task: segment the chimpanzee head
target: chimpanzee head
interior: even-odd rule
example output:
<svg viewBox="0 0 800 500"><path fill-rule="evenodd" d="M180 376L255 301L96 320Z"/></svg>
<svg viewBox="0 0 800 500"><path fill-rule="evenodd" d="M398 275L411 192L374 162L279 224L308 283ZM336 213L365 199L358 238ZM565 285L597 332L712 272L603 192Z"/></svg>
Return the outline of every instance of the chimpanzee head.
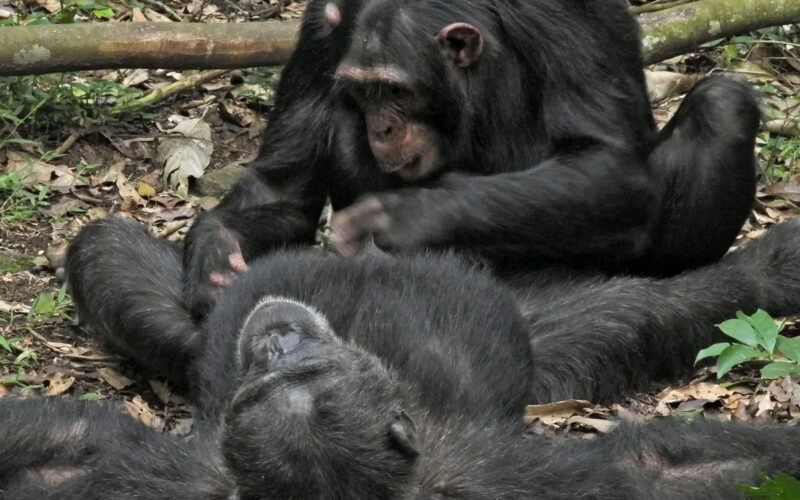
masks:
<svg viewBox="0 0 800 500"><path fill-rule="evenodd" d="M383 172L393 174L406 181L412 181L433 173L450 162L458 160L469 139L465 130L472 122L470 107L474 99L470 85L470 74L476 71L484 57L485 39L478 27L465 19L482 17L480 12L470 13L469 3L450 0L420 0L416 1L382 0L365 1L354 22L348 48L335 73L337 92L345 106L361 116L358 126L363 126L369 146L376 163ZM342 22L342 12L334 0L326 5L324 16L333 27Z"/></svg>
<svg viewBox="0 0 800 500"><path fill-rule="evenodd" d="M289 299L268 297L258 304L245 321L239 340L239 366L244 376L225 421L223 448L226 462L236 476L242 498L396 498L404 496L413 488L418 451L416 428L403 409L399 388L392 375L377 358L355 347L342 343L333 333L326 319L311 307Z"/></svg>

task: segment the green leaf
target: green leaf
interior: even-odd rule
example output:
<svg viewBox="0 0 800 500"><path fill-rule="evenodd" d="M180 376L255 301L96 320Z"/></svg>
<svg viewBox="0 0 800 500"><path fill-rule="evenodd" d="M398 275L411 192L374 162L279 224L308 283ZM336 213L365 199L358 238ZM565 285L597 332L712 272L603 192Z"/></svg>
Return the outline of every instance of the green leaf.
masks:
<svg viewBox="0 0 800 500"><path fill-rule="evenodd" d="M49 292L44 292L38 296L31 307L31 311L34 316L51 316L55 310L55 298L53 293Z"/></svg>
<svg viewBox="0 0 800 500"><path fill-rule="evenodd" d="M101 19L111 19L114 17L114 13L112 9L110 8L106 8L104 9L98 9L93 11L93 14L96 18Z"/></svg>
<svg viewBox="0 0 800 500"><path fill-rule="evenodd" d="M13 352L13 340L7 339L4 336L0 335L0 348L2 348L9 352Z"/></svg>
<svg viewBox="0 0 800 500"><path fill-rule="evenodd" d="M731 345L730 343L718 343L713 345L699 351L694 363L696 365L700 361L707 358L711 357L715 357L719 355L723 350Z"/></svg>
<svg viewBox="0 0 800 500"><path fill-rule="evenodd" d="M742 343L749 346L754 347L758 345L758 336L749 322L741 319L730 319L716 326L728 336L733 338Z"/></svg>
<svg viewBox="0 0 800 500"><path fill-rule="evenodd" d="M761 369L761 377L767 379L773 379L786 376L795 371L798 365L790 362L779 361L770 363Z"/></svg>
<svg viewBox="0 0 800 500"><path fill-rule="evenodd" d="M763 357L762 352L754 348L741 345L731 345L723 350L717 358L717 378L720 378L730 371L735 366L747 361L755 359L759 359Z"/></svg>
<svg viewBox="0 0 800 500"><path fill-rule="evenodd" d="M749 498L780 500L790 500L800 498L800 481L785 473L778 473L774 478L770 478L760 471L757 476L762 480L762 484L758 486L754 486L735 484L734 487L745 494Z"/></svg>
<svg viewBox="0 0 800 500"><path fill-rule="evenodd" d="M774 351L779 331L778 326L770 315L760 308L757 312L750 317L750 322L761 339L761 344L771 355Z"/></svg>
<svg viewBox="0 0 800 500"><path fill-rule="evenodd" d="M800 338L787 338L779 334L777 341L776 350L795 362L800 362Z"/></svg>
<svg viewBox="0 0 800 500"><path fill-rule="evenodd" d="M90 393L85 393L80 396L80 399L93 401L105 399L106 396L96 392L88 392Z"/></svg>

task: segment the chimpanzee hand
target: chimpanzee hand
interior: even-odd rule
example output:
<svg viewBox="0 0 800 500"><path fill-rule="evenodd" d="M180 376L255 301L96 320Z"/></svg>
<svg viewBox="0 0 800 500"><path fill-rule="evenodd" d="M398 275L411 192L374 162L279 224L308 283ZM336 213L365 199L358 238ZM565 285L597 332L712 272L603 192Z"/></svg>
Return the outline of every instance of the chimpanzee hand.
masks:
<svg viewBox="0 0 800 500"><path fill-rule="evenodd" d="M447 240L450 228L446 225L444 206L446 199L444 191L440 189L423 189L406 189L393 192L367 195L352 205L334 214L331 225L332 230L331 243L336 250L343 255L350 256L356 254L367 239L372 236L377 246L385 250L405 250L442 243Z"/></svg>
<svg viewBox="0 0 800 500"><path fill-rule="evenodd" d="M191 311L196 318L204 317L224 289L232 283L237 273L248 270L235 234L211 217L207 216L199 220L188 236L184 255L185 289L186 298Z"/></svg>

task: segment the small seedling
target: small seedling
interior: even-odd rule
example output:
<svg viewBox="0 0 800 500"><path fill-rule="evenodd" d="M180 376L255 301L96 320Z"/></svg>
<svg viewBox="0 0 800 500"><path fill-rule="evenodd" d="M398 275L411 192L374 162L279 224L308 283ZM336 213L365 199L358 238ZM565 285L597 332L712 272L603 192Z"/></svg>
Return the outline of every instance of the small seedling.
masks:
<svg viewBox="0 0 800 500"><path fill-rule="evenodd" d="M29 323L35 323L43 321L55 316L65 319L70 319L68 312L72 305L71 299L67 293L66 289L66 285L62 285L58 292L43 292L35 299L28 314L27 318Z"/></svg>
<svg viewBox="0 0 800 500"><path fill-rule="evenodd" d="M36 214L39 208L45 207L49 204L47 200L49 193L48 187L41 188L37 194L31 194L24 190L21 177L18 172L11 172L0 175L0 192L5 199L0 203L0 225L11 222L19 221L27 219Z"/></svg>
<svg viewBox="0 0 800 500"><path fill-rule="evenodd" d="M736 319L728 320L716 326L726 335L737 341L733 343L718 343L702 350L698 353L695 363L707 358L716 357L717 378L721 378L734 367L743 363L756 360L769 362L761 370L761 378L771 379L792 374L800 375L800 338L788 338L780 334L785 325L785 321L779 324L767 313L760 309L750 317L739 311Z"/></svg>

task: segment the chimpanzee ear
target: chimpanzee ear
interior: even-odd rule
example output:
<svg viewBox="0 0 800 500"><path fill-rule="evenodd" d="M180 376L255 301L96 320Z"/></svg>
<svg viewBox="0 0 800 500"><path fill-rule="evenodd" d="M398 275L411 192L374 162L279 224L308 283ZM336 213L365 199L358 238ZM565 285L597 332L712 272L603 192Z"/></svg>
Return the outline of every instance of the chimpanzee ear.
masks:
<svg viewBox="0 0 800 500"><path fill-rule="evenodd" d="M406 413L401 411L388 425L388 436L391 443L395 448L409 458L416 458L419 454L418 440L415 426L413 422Z"/></svg>
<svg viewBox="0 0 800 500"><path fill-rule="evenodd" d="M449 56L457 67L465 68L476 62L480 57L483 51L483 39L481 33L475 26L465 23L454 23L443 28L437 36L437 40L440 46Z"/></svg>

